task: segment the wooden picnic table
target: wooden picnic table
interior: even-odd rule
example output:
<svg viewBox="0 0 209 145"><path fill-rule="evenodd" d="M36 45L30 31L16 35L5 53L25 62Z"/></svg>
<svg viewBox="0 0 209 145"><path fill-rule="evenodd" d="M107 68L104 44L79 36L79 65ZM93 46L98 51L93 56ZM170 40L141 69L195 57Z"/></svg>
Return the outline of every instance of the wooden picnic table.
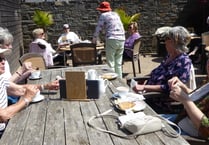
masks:
<svg viewBox="0 0 209 145"><path fill-rule="evenodd" d="M172 138L167 136L160 131L144 135L141 135L135 139L130 140L124 139L101 132L98 131L92 128L87 125L87 121L93 116L99 113L104 112L112 108L110 101L112 94L116 92L116 87L121 86L127 86L122 79L116 78L117 79L110 80L104 96L96 100L86 101L68 101L60 99L60 91L48 91L42 92L46 98L43 101L36 103L31 104L26 108L20 112L16 115L9 121L5 131L0 141L1 145L73 145L178 145L176 144L184 145L188 145L189 143L181 137L176 138ZM91 65L93 66L73 67L44 70L41 73L42 79L36 80L29 80L28 83L45 83L51 81L55 79L57 75L65 77L65 71L86 71L90 69L96 69L99 75L108 72L112 72L110 68L106 65ZM104 128L115 131L121 133L125 134L119 130L115 121L111 119L98 119L95 124ZM143 113L152 115L156 113L147 105ZM111 114L120 115L125 115L115 110L109 113Z"/></svg>

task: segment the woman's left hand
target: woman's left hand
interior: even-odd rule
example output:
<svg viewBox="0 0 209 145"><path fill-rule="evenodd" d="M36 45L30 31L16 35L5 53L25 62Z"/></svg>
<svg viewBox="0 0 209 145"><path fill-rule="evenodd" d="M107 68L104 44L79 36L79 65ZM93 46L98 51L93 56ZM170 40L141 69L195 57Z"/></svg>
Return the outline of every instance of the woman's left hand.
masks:
<svg viewBox="0 0 209 145"><path fill-rule="evenodd" d="M181 102L183 102L189 99L188 94L187 96L187 92L186 94L181 87L177 85L176 85L172 87L170 93L170 97L175 100Z"/></svg>

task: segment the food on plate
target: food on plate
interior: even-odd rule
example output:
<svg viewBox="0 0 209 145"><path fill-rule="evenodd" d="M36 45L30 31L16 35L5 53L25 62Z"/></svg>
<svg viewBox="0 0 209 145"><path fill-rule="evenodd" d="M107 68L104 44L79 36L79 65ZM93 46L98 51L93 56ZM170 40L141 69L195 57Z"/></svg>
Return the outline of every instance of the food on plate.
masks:
<svg viewBox="0 0 209 145"><path fill-rule="evenodd" d="M112 79L112 75L110 74L106 74L102 76L102 78L107 79Z"/></svg>
<svg viewBox="0 0 209 145"><path fill-rule="evenodd" d="M101 76L103 79L113 79L117 77L117 74L115 73L106 73Z"/></svg>
<svg viewBox="0 0 209 145"><path fill-rule="evenodd" d="M134 102L121 102L119 103L118 104L119 108L122 110L124 110L132 108L136 105L135 104Z"/></svg>

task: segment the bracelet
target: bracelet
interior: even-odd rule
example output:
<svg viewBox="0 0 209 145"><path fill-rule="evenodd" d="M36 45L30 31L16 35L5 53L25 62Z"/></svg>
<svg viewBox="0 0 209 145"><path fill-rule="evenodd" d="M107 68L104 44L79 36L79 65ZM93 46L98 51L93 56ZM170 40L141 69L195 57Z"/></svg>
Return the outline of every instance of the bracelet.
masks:
<svg viewBox="0 0 209 145"><path fill-rule="evenodd" d="M143 92L144 94L146 91L145 86L147 85L144 85Z"/></svg>
<svg viewBox="0 0 209 145"><path fill-rule="evenodd" d="M143 90L141 91L145 91L145 85L143 85Z"/></svg>
<svg viewBox="0 0 209 145"><path fill-rule="evenodd" d="M23 99L26 104L25 106L27 107L29 104L30 103L28 99L24 97L23 98Z"/></svg>
<svg viewBox="0 0 209 145"><path fill-rule="evenodd" d="M45 88L43 84L42 83L41 87L42 92Z"/></svg>
<svg viewBox="0 0 209 145"><path fill-rule="evenodd" d="M22 76L17 70L16 73L17 74L21 77Z"/></svg>

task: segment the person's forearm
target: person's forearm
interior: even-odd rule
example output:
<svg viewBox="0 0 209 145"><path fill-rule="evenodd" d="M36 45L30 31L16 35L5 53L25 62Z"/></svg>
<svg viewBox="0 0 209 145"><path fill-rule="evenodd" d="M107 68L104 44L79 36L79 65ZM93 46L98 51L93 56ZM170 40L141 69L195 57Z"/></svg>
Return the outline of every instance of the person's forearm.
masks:
<svg viewBox="0 0 209 145"><path fill-rule="evenodd" d="M10 84L8 88L7 87L7 91L8 95L15 96L23 96L25 94L25 90L24 85L18 85L12 82L10 82Z"/></svg>
<svg viewBox="0 0 209 145"><path fill-rule="evenodd" d="M156 92L162 92L161 86L159 85L144 85L144 91L149 92L153 91Z"/></svg>
<svg viewBox="0 0 209 145"><path fill-rule="evenodd" d="M185 108L187 112L189 117L190 117L191 121L193 122L197 129L199 129L201 121L201 120L203 116L204 115L194 103L193 101L189 100L183 102L184 108Z"/></svg>
<svg viewBox="0 0 209 145"><path fill-rule="evenodd" d="M180 86L183 90L185 92L188 94L191 92L192 92L192 90L186 86L186 85L182 83L182 85Z"/></svg>
<svg viewBox="0 0 209 145"><path fill-rule="evenodd" d="M17 70L10 78L9 81L14 82L15 83L19 81L22 76L22 72L21 72Z"/></svg>
<svg viewBox="0 0 209 145"><path fill-rule="evenodd" d="M28 105L28 101L27 103L22 97L18 102L5 108L5 109L0 110L0 120L1 122L5 122L12 118L15 114L24 108Z"/></svg>
<svg viewBox="0 0 209 145"><path fill-rule="evenodd" d="M40 91L46 90L50 90L51 89L49 84L41 84L37 85L37 86Z"/></svg>

